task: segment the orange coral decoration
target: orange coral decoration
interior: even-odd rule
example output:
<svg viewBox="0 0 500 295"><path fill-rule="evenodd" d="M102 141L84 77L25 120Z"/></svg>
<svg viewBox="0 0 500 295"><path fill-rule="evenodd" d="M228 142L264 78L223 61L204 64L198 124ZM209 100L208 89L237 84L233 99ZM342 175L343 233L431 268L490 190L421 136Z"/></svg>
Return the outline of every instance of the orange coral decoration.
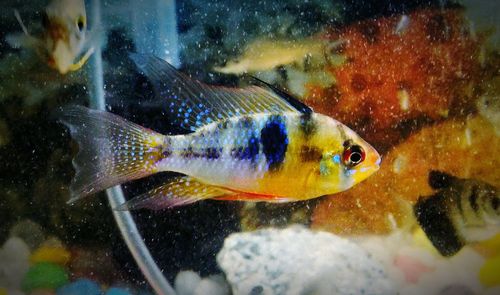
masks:
<svg viewBox="0 0 500 295"><path fill-rule="evenodd" d="M408 134L414 123L435 121L464 111L464 107L469 104L473 95L472 87L480 78L480 55L482 40L469 31L469 25L463 17L461 9L435 10L427 9L414 12L408 15L408 25L398 32L396 28L402 16L366 20L327 34L326 38L334 40L346 40L339 50L346 57L347 62L341 66L330 66L326 69L333 74L337 82L333 87L323 88L316 85L307 85L309 90L305 98L307 104L313 106L315 110L329 115L350 126L377 148L383 151L400 140L401 136Z"/></svg>
<svg viewBox="0 0 500 295"><path fill-rule="evenodd" d="M495 186L500 186L500 157L497 156L500 151L500 138L496 134L492 124L479 117L462 120L450 120L437 125L424 128L417 133L411 136L403 143L396 146L383 158L381 168L376 174L349 190L326 198L315 208L312 218L312 228L325 230L340 234L388 233L391 229L391 224L388 218L390 212L397 220L401 220L408 212L404 212L401 200L413 203L420 197L430 196L434 193L428 183L428 175L431 170L439 170L461 178L474 178L491 184Z"/></svg>

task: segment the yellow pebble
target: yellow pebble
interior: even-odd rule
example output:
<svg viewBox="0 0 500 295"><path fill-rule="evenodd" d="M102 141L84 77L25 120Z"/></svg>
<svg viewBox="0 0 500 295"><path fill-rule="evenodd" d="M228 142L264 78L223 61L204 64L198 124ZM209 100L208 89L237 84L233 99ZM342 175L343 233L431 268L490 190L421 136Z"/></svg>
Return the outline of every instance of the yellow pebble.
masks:
<svg viewBox="0 0 500 295"><path fill-rule="evenodd" d="M7 295L7 290L1 287L0 288L0 295Z"/></svg>
<svg viewBox="0 0 500 295"><path fill-rule="evenodd" d="M500 255L491 258L487 260L481 268L479 272L479 277L480 281L483 285L487 287L491 287L500 286Z"/></svg>
<svg viewBox="0 0 500 295"><path fill-rule="evenodd" d="M34 264L41 262L49 262L63 266L67 264L71 258L71 254L67 250L62 247L57 247L43 246L39 248L31 255L30 260L31 263Z"/></svg>

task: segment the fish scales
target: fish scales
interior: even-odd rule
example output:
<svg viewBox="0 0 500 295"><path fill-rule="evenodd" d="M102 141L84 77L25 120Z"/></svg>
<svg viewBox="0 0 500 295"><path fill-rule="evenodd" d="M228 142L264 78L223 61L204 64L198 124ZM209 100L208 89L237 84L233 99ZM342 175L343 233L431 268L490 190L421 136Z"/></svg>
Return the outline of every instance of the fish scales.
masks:
<svg viewBox="0 0 500 295"><path fill-rule="evenodd" d="M296 152L308 148L305 139L313 135L309 132L304 132L301 128L299 115L295 113L286 114L262 114L237 117L220 122L212 123L192 134L174 137L170 148L172 152L159 161L159 169L170 170L174 169L178 172L195 176L199 178L222 186L230 180L233 184L241 182L240 178L246 180L239 185L249 188L249 180L259 180L274 174L291 174L295 166L307 161L304 157L300 157ZM213 168L219 173L213 174Z"/></svg>

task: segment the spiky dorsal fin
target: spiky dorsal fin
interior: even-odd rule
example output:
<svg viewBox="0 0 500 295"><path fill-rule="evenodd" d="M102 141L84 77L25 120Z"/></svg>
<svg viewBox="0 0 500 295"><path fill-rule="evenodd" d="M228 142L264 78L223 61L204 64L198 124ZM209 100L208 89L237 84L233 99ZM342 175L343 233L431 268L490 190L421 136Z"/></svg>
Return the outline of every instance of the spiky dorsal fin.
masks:
<svg viewBox="0 0 500 295"><path fill-rule="evenodd" d="M233 88L207 85L189 77L177 70L167 62L154 56L131 53L131 58L140 70L145 74L152 84L158 98L167 100L167 112L172 122L185 129L193 131L209 123L226 119L234 116L261 113L292 112L300 111L295 104L291 103L292 95L283 96L285 92L279 91L272 86L263 88L255 85L242 88Z"/></svg>

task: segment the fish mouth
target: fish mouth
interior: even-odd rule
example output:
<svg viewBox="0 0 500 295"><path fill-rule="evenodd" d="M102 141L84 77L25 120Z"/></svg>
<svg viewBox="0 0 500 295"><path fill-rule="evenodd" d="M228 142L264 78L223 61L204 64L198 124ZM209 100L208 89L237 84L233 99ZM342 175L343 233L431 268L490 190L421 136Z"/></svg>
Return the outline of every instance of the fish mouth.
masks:
<svg viewBox="0 0 500 295"><path fill-rule="evenodd" d="M49 65L51 65L54 69L58 70L61 74L65 74L70 71L70 68L74 60L74 56L69 47L67 43L62 40L57 40L48 60Z"/></svg>

